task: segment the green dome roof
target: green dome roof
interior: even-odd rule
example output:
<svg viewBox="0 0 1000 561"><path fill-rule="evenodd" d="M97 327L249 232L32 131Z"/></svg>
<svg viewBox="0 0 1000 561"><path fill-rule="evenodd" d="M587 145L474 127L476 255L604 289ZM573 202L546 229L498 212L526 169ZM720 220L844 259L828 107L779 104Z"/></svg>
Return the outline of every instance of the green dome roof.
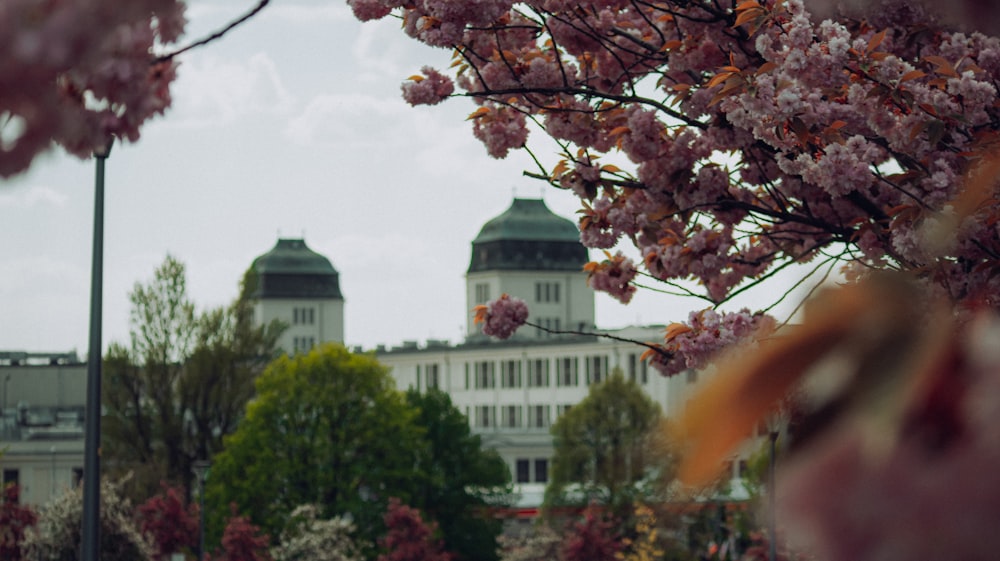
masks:
<svg viewBox="0 0 1000 561"><path fill-rule="evenodd" d="M573 222L555 214L539 199L514 199L513 204L503 213L485 224L472 244L472 257L468 272L495 270L544 270L579 271L589 259L586 248L581 244L579 231Z"/></svg>
<svg viewBox="0 0 1000 561"><path fill-rule="evenodd" d="M579 242L579 230L572 221L554 214L541 199L514 199L513 204L503 213L485 224L473 243L503 240L558 241Z"/></svg>
<svg viewBox="0 0 1000 561"><path fill-rule="evenodd" d="M258 298L343 298L339 288L339 275L327 258L309 248L302 239L279 239L273 249L255 259L252 267L257 276L257 289L254 296Z"/></svg>

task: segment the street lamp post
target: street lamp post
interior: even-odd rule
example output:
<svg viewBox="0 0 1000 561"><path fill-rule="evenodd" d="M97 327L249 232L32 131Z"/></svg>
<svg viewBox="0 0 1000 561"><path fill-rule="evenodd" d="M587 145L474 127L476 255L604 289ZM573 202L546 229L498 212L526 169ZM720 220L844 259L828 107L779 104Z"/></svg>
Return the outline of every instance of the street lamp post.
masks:
<svg viewBox="0 0 1000 561"><path fill-rule="evenodd" d="M199 539L198 556L197 561L203 561L205 554L205 484L210 466L210 462L206 460L198 460L192 463L192 469L196 476L198 482L199 492Z"/></svg>
<svg viewBox="0 0 1000 561"><path fill-rule="evenodd" d="M776 561L777 557L776 545L777 541L776 502L776 460L777 442L785 417L783 408L771 413L766 422L768 431L769 445L768 488L768 524L769 542L768 561Z"/></svg>
<svg viewBox="0 0 1000 561"><path fill-rule="evenodd" d="M100 467L99 463L101 399L101 348L103 269L104 184L105 163L110 153L114 139L110 137L105 147L95 150L96 166L91 285L90 316L86 400L84 467L83 480L83 503L81 545L81 561L98 561L100 546Z"/></svg>

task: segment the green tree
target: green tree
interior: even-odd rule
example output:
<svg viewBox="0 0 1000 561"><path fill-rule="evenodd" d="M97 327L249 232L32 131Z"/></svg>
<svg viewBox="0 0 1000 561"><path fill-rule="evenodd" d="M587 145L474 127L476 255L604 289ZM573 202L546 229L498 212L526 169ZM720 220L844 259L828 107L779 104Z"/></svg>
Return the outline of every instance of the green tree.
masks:
<svg viewBox="0 0 1000 561"><path fill-rule="evenodd" d="M135 472L135 478L130 484L131 495L139 499L154 495L162 480L183 487L186 497L191 498L191 466L195 460L206 459L222 449L222 437L234 430L253 392L253 379L274 356L281 325L253 326L250 299L252 274L245 274L240 295L232 305L196 315L194 304L187 294L185 266L169 255L148 283L136 283L130 296L130 344L111 343L104 362L103 402L105 413L102 432L104 457L111 473Z"/></svg>
<svg viewBox="0 0 1000 561"><path fill-rule="evenodd" d="M290 513L301 504L318 504L323 518L349 513L360 530L362 541L373 544L383 531L382 515L391 496L411 500L418 460L424 453L423 431L415 421L416 411L407 404L402 393L397 391L387 369L369 355L351 354L342 345L326 344L305 355L283 356L271 363L256 381L256 398L248 405L246 415L235 432L225 440L225 450L216 456L208 479L207 499L213 527L217 533L228 504L233 503L267 533L278 537L291 522Z"/></svg>
<svg viewBox="0 0 1000 561"><path fill-rule="evenodd" d="M659 405L649 398L635 382L628 381L616 370L605 382L591 386L587 397L561 416L550 429L554 439L554 455L551 481L546 489L545 504L551 506L571 504L581 506L593 501L609 506L623 518L630 515L635 499L648 497L669 467L669 457L661 435L662 412Z"/></svg>
<svg viewBox="0 0 1000 561"><path fill-rule="evenodd" d="M421 487L414 490L410 504L424 512L427 517L437 522L442 533L446 550L454 554L459 560L494 561L499 558L497 540L503 525L489 514L487 506L507 504L510 498L510 474L505 462L494 450L484 450L479 436L471 433L467 419L452 403L448 394L438 390L428 390L424 394L412 389L406 392L406 401L418 411L415 422L424 429L427 446L420 448L422 452L418 457L417 470Z"/></svg>

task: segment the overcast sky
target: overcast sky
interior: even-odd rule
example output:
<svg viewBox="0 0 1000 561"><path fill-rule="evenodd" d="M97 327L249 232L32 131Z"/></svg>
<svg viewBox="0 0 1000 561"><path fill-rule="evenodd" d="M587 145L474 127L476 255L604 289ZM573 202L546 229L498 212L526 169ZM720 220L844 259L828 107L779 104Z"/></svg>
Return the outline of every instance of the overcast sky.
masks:
<svg viewBox="0 0 1000 561"><path fill-rule="evenodd" d="M395 20L361 24L340 0L275 0L260 15L218 42L183 55L169 113L148 124L137 144L116 144L107 163L103 342L128 340L128 293L136 281L147 281L169 252L187 265L189 293L200 309L226 304L236 296L239 278L254 258L272 248L278 237L301 237L337 267L346 301L346 343L365 347L438 337L458 342L465 330L464 274L470 258L470 244L484 222L508 208L513 197L543 197L552 210L571 219L580 205L574 197L521 175L533 165L524 154L499 161L489 157L464 118L475 108L470 100L456 99L434 107L411 108L401 100L399 84L426 64L447 68L451 52L428 48L406 37ZM0 185L0 350L87 352L94 161L79 161L56 150L36 161L28 173ZM681 320L698 304L644 293L628 307L598 295L598 324L604 328ZM200 37L242 14L254 1L195 0L189 11L189 39Z"/></svg>

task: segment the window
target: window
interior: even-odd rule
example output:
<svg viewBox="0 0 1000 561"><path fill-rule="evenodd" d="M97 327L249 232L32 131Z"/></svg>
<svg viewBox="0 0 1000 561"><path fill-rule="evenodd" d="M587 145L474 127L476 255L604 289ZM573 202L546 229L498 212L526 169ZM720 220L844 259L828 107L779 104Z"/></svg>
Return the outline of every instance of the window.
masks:
<svg viewBox="0 0 1000 561"><path fill-rule="evenodd" d="M528 361L528 387L547 387L549 384L549 362L545 359L534 359Z"/></svg>
<svg viewBox="0 0 1000 561"><path fill-rule="evenodd" d="M520 361L512 360L501 362L502 372L502 387L507 388L514 388L521 387L521 365Z"/></svg>
<svg viewBox="0 0 1000 561"><path fill-rule="evenodd" d="M533 428L547 428L550 423L550 405L530 405L528 411L528 425Z"/></svg>
<svg viewBox="0 0 1000 561"><path fill-rule="evenodd" d="M492 388L496 387L495 378L495 372L494 363L489 361L483 361L474 363L475 371L475 386L477 389Z"/></svg>
<svg viewBox="0 0 1000 561"><path fill-rule="evenodd" d="M75 488L79 486L83 478L83 467L72 467L72 487Z"/></svg>
<svg viewBox="0 0 1000 561"><path fill-rule="evenodd" d="M516 483L530 483L530 463L528 459L516 459Z"/></svg>
<svg viewBox="0 0 1000 561"><path fill-rule="evenodd" d="M560 318L556 317L557 318L538 318L537 323L540 327L535 329L539 338L545 338L550 337L554 334L549 331L559 331L561 328Z"/></svg>
<svg viewBox="0 0 1000 561"><path fill-rule="evenodd" d="M495 406L487 406L476 406L476 426L483 428L487 428L495 426Z"/></svg>
<svg viewBox="0 0 1000 561"><path fill-rule="evenodd" d="M3 470L3 478L2 483L5 488L8 484L19 485L19 469L8 468Z"/></svg>
<svg viewBox="0 0 1000 561"><path fill-rule="evenodd" d="M639 355L635 354L629 354L628 364L629 378L632 381L641 384L648 384L648 365L646 361L641 359Z"/></svg>
<svg viewBox="0 0 1000 561"><path fill-rule="evenodd" d="M557 408L557 416L561 416L563 415L571 409L572 405L568 404L563 404L565 405L558 405Z"/></svg>
<svg viewBox="0 0 1000 561"><path fill-rule="evenodd" d="M439 372L439 364L425 364L426 380L426 389L436 389L440 387Z"/></svg>
<svg viewBox="0 0 1000 561"><path fill-rule="evenodd" d="M310 307L297 307L293 309L293 325L311 325L315 324L315 309Z"/></svg>
<svg viewBox="0 0 1000 561"><path fill-rule="evenodd" d="M298 336L293 338L293 353L304 353L310 351L315 345L315 337L309 337L305 336L299 337Z"/></svg>
<svg viewBox="0 0 1000 561"><path fill-rule="evenodd" d="M535 302L545 302L558 303L560 300L560 284L551 282L536 282L535 287Z"/></svg>
<svg viewBox="0 0 1000 561"><path fill-rule="evenodd" d="M490 288L489 284L485 283L477 283L475 286L475 299L477 304L484 304L490 300Z"/></svg>
<svg viewBox="0 0 1000 561"><path fill-rule="evenodd" d="M586 376L589 384L596 384L602 382L606 376L608 365L608 356L591 356L586 358Z"/></svg>
<svg viewBox="0 0 1000 561"><path fill-rule="evenodd" d="M501 410L502 419L501 420L502 425L507 428L517 428L521 426L521 419L522 407L515 405L509 405L503 407Z"/></svg>
<svg viewBox="0 0 1000 561"><path fill-rule="evenodd" d="M557 360L557 386L576 386L578 382L577 363L578 364L576 357L564 357Z"/></svg>
<svg viewBox="0 0 1000 561"><path fill-rule="evenodd" d="M548 483L548 460L544 458L535 459L535 483Z"/></svg>

